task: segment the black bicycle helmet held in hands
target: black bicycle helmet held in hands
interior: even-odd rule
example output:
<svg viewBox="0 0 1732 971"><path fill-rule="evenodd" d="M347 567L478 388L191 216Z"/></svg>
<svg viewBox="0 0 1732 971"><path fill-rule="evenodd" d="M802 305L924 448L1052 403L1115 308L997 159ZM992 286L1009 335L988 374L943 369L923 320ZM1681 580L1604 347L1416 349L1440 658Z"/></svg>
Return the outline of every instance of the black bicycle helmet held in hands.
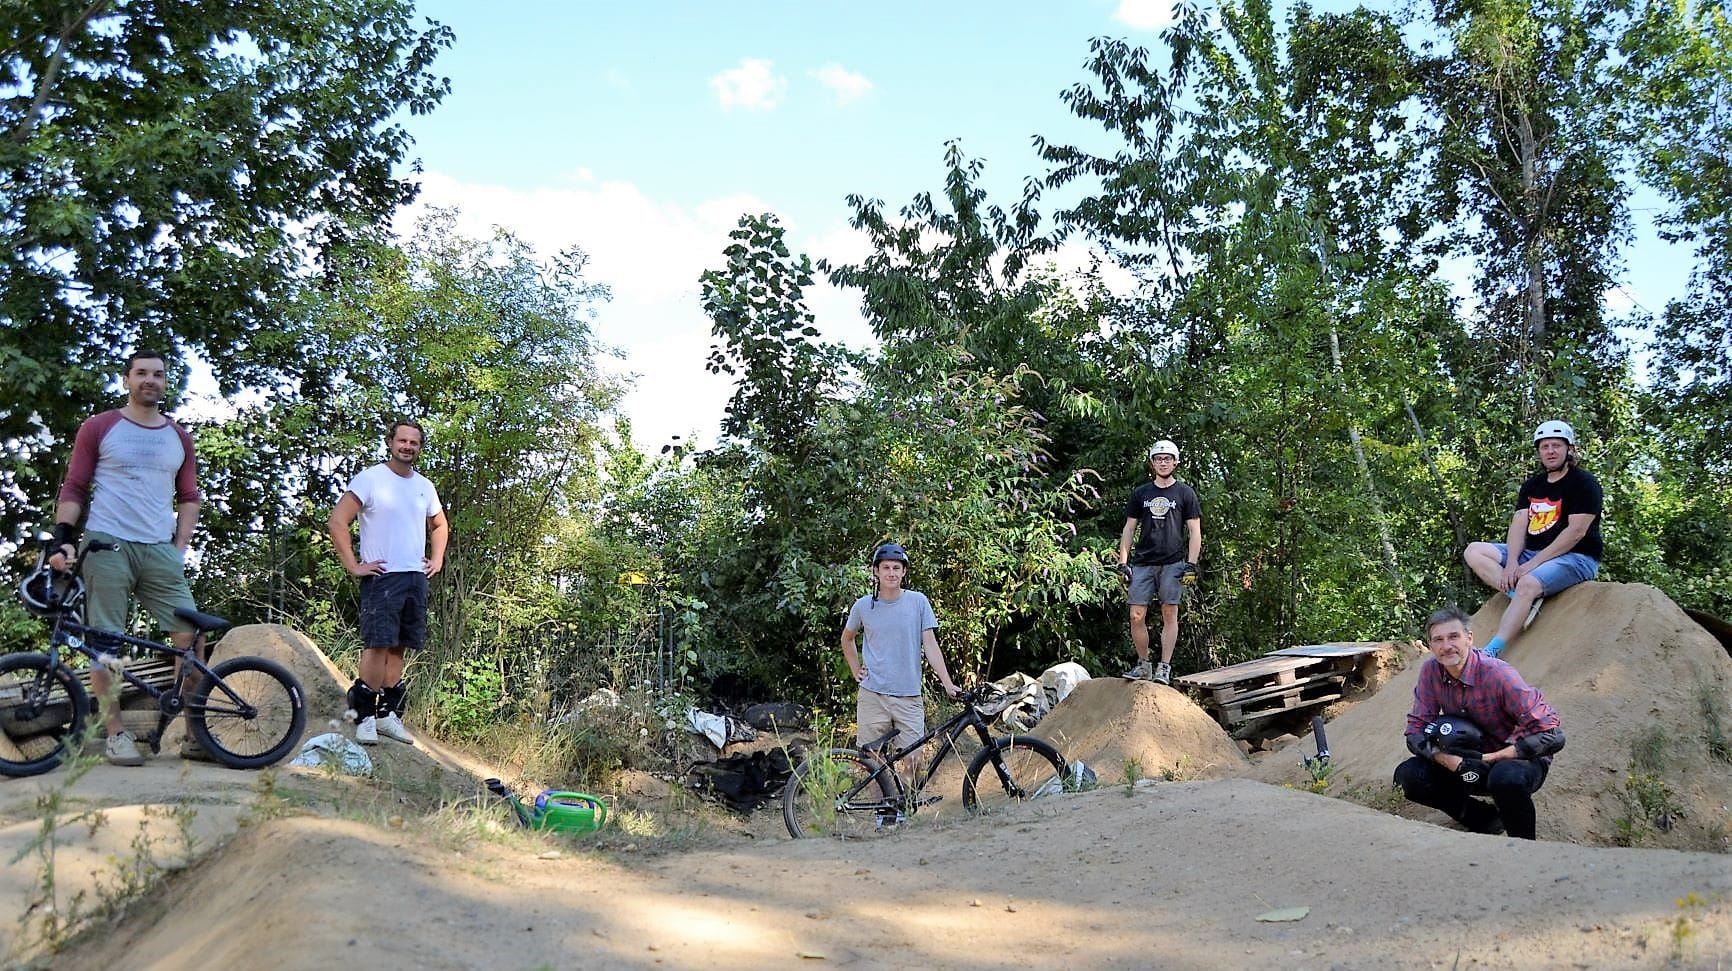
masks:
<svg viewBox="0 0 1732 971"><path fill-rule="evenodd" d="M1460 716L1442 715L1428 722L1423 729L1424 736L1436 750L1478 758L1484 751L1484 732L1470 720Z"/></svg>
<svg viewBox="0 0 1732 971"><path fill-rule="evenodd" d="M21 601L30 612L39 617L51 616L56 613L76 610L84 598L84 585L82 579L69 573L57 572L44 565L40 566L25 577L18 588Z"/></svg>

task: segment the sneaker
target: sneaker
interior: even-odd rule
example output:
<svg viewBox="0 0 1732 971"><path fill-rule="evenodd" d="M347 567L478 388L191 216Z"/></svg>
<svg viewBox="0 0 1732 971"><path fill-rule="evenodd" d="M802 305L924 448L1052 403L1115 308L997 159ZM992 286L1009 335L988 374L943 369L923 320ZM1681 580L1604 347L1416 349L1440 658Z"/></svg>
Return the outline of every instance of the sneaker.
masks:
<svg viewBox="0 0 1732 971"><path fill-rule="evenodd" d="M1545 598L1542 596L1535 599L1530 607L1522 626L1522 630L1526 630L1534 621L1538 615L1544 602Z"/></svg>
<svg viewBox="0 0 1732 971"><path fill-rule="evenodd" d="M144 759L137 747L134 737L128 732L123 731L118 734L107 736L105 748L105 756L109 764L135 767L144 765Z"/></svg>
<svg viewBox="0 0 1732 971"><path fill-rule="evenodd" d="M415 741L398 715L394 712L375 719L376 734L405 744L414 745Z"/></svg>
<svg viewBox="0 0 1732 971"><path fill-rule="evenodd" d="M1150 679L1158 684L1169 685L1171 677L1171 668L1169 663L1164 661L1158 663L1155 667Z"/></svg>
<svg viewBox="0 0 1732 971"><path fill-rule="evenodd" d="M894 830L903 824L908 817L900 812L881 812L875 819L875 829L882 831Z"/></svg>
<svg viewBox="0 0 1732 971"><path fill-rule="evenodd" d="M354 741L364 745L373 745L378 743L379 739L377 727L377 721L375 717L370 716L363 719L357 724L354 734Z"/></svg>
<svg viewBox="0 0 1732 971"><path fill-rule="evenodd" d="M1146 680L1151 676L1152 672L1149 660L1143 659L1138 662L1121 676L1129 680Z"/></svg>

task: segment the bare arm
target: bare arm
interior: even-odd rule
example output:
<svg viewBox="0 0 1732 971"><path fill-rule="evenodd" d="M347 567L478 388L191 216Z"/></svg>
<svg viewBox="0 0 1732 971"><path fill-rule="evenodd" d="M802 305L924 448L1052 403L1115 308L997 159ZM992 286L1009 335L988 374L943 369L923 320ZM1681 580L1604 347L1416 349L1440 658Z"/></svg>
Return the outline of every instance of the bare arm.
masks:
<svg viewBox="0 0 1732 971"><path fill-rule="evenodd" d="M1202 538L1200 519L1194 518L1186 521L1189 534L1189 541L1187 561L1194 564L1199 560Z"/></svg>
<svg viewBox="0 0 1732 971"><path fill-rule="evenodd" d="M177 505L176 526L173 538L174 545L183 553L189 548L200 510L200 502L196 500L182 502Z"/></svg>
<svg viewBox="0 0 1732 971"><path fill-rule="evenodd" d="M448 524L444 511L441 510L429 518L429 534L431 549L431 554L424 563L424 569L428 576L437 575L442 569L449 535Z"/></svg>
<svg viewBox="0 0 1732 971"><path fill-rule="evenodd" d="M1121 531L1119 551L1119 565L1124 566L1128 564L1128 559L1139 521L1135 518L1127 518Z"/></svg>
<svg viewBox="0 0 1732 971"><path fill-rule="evenodd" d="M358 563L350 527L361 510L361 500L351 492L345 492L329 516L327 527L333 546L344 569L352 576L361 577L383 573L383 560L364 564Z"/></svg>
<svg viewBox="0 0 1732 971"><path fill-rule="evenodd" d="M76 526L83 512L83 504L77 501L62 500L56 503L55 520L56 525L63 523ZM76 560L76 547L69 543L61 544L49 559L50 566L56 570L64 570ZM58 564L54 563L58 559Z"/></svg>
<svg viewBox="0 0 1732 971"><path fill-rule="evenodd" d="M867 673L861 662L855 643L857 634L855 630L844 627L841 639L841 648L845 659L856 682L863 683Z"/></svg>
<svg viewBox="0 0 1732 971"><path fill-rule="evenodd" d="M937 675L948 697L955 698L959 692L959 688L952 681L932 628L928 628L923 632L922 639L925 657Z"/></svg>
<svg viewBox="0 0 1732 971"><path fill-rule="evenodd" d="M1523 574L1530 573L1542 563L1571 552L1589 530L1597 516L1585 513L1567 516L1565 528L1548 546L1540 550L1520 568Z"/></svg>

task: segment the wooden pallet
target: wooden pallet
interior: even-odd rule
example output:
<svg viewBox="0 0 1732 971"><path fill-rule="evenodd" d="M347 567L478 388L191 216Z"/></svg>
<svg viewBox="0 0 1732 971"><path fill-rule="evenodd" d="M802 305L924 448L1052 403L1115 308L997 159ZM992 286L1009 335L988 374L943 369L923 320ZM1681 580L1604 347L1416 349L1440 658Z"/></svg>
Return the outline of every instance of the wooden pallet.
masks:
<svg viewBox="0 0 1732 971"><path fill-rule="evenodd" d="M1174 682L1178 687L1199 689L1204 708L1224 726L1234 729L1268 717L1328 703L1343 697L1347 678L1355 671L1363 656L1375 652L1381 644L1336 644L1290 647L1250 661L1180 677Z"/></svg>

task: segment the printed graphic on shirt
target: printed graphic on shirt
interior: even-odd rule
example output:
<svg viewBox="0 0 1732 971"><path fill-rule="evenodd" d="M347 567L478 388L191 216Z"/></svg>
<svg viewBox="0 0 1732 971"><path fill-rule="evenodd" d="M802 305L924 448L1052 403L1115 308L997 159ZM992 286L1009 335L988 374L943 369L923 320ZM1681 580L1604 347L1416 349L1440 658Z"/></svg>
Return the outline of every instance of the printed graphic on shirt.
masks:
<svg viewBox="0 0 1732 971"><path fill-rule="evenodd" d="M1562 500L1557 498L1536 498L1530 499L1527 529L1528 535L1538 535L1554 527L1560 519Z"/></svg>
<svg viewBox="0 0 1732 971"><path fill-rule="evenodd" d="M1158 521L1164 520L1169 512L1176 508L1177 504L1167 497L1163 495L1152 498L1145 502L1144 506L1151 518Z"/></svg>

